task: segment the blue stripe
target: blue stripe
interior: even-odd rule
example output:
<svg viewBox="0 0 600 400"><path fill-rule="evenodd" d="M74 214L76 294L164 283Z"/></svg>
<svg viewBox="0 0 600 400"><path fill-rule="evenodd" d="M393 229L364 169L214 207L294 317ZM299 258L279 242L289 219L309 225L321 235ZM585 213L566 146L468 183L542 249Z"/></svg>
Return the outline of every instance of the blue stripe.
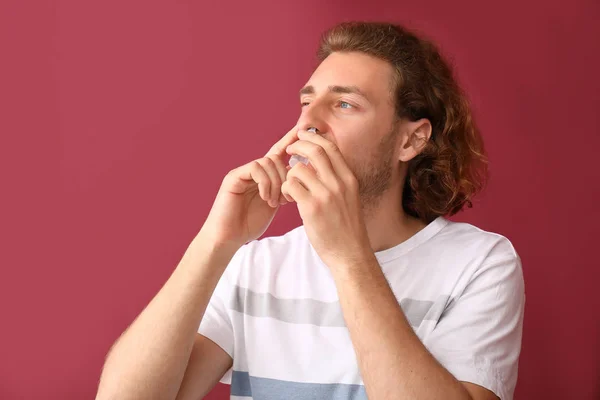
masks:
<svg viewBox="0 0 600 400"><path fill-rule="evenodd" d="M232 370L231 391L231 395L237 396L241 396L252 397L252 389L251 391L249 372L244 372Z"/></svg>
<svg viewBox="0 0 600 400"><path fill-rule="evenodd" d="M339 400L367 400L366 392L363 385L351 384L326 384L294 382L265 378L261 378L250 376L248 372L234 371L232 376L231 395L240 396L252 397L253 400L312 400L316 399Z"/></svg>

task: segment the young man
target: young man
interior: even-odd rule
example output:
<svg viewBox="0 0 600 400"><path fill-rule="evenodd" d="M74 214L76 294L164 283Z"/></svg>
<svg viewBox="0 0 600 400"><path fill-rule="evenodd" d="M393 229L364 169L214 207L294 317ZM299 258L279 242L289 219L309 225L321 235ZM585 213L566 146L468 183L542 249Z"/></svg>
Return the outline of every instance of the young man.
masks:
<svg viewBox="0 0 600 400"><path fill-rule="evenodd" d="M165 286L113 346L103 371L98 399L124 398L199 399L220 380L231 384L231 399L512 399L516 382L523 321L524 285L519 257L508 239L467 224L451 222L443 217L460 211L482 187L486 173L483 145L466 100L435 46L399 26L381 23L344 23L325 33L318 54L320 64L300 93L302 111L296 126L269 150L266 156L231 171L223 181L207 220ZM280 237L257 240L265 231L281 205L295 202L304 224ZM285 165L288 155L307 157L309 164Z"/></svg>

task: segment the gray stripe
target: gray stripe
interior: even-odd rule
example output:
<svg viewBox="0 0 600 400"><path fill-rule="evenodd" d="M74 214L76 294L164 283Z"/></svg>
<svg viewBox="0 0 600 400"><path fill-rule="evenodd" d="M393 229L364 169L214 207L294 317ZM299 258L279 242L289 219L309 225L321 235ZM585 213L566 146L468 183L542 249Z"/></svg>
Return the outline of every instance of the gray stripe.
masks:
<svg viewBox="0 0 600 400"><path fill-rule="evenodd" d="M423 320L427 320L438 321L444 310L449 300L449 296L445 295L439 297L435 302L405 298L400 301L401 307L411 326L417 327L420 326Z"/></svg>
<svg viewBox="0 0 600 400"><path fill-rule="evenodd" d="M280 299L268 293L258 293L236 285L230 307L234 310L247 315L258 317L270 317L285 322L299 324L310 324L322 327L346 327L339 301L331 302L325 302L312 299ZM411 326L419 327L423 320L438 321L446 307L449 299L448 295L441 295L435 301L420 300L405 298L400 300L400 304Z"/></svg>
<svg viewBox="0 0 600 400"><path fill-rule="evenodd" d="M232 376L231 395L251 397L256 400L312 400L316 399L339 400L367 400L366 392L364 386L353 384L328 384L306 383L295 382L249 376L248 372L234 371Z"/></svg>
<svg viewBox="0 0 600 400"><path fill-rule="evenodd" d="M247 289L237 286L232 300L232 309L245 314L257 317L269 317L286 322L300 324L310 324L325 327L346 327L341 310L339 302L324 302L312 299L280 299L268 293L257 293Z"/></svg>

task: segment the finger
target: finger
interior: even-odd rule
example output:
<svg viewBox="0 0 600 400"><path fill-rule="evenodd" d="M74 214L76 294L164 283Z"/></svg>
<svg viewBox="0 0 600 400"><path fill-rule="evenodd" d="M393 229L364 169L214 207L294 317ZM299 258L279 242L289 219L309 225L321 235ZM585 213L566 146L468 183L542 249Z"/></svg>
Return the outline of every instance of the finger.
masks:
<svg viewBox="0 0 600 400"><path fill-rule="evenodd" d="M296 154L308 158L310 163L324 183L330 184L337 180L336 173L327 153L323 147L315 143L304 140L300 140L287 147L286 152L289 154Z"/></svg>
<svg viewBox="0 0 600 400"><path fill-rule="evenodd" d="M284 182L282 186L282 192L285 196L291 198L290 202L304 203L310 199L310 194L308 190L295 178L291 177Z"/></svg>
<svg viewBox="0 0 600 400"><path fill-rule="evenodd" d="M266 172L269 178L270 182L270 190L267 192L269 205L274 208L279 205L279 201L280 189L282 182L278 173L277 168L273 160L268 157L264 157L258 161Z"/></svg>
<svg viewBox="0 0 600 400"><path fill-rule="evenodd" d="M267 153L266 156L273 156L283 157L285 154L285 150L287 146L298 140L298 136L297 135L298 131L298 127L294 126L291 130L282 137L279 141L275 143Z"/></svg>
<svg viewBox="0 0 600 400"><path fill-rule="evenodd" d="M287 170L285 163L280 159L282 158L278 157L272 156L271 158L275 165L280 178L280 182L285 182L287 175L287 174L288 168ZM287 201L285 197L281 192L281 188L279 186L278 194L279 194L278 202L282 205L287 203Z"/></svg>
<svg viewBox="0 0 600 400"><path fill-rule="evenodd" d="M286 199L289 203L294 202L294 199L288 194L283 191L283 183L282 186L282 194ZM287 179L287 174L291 169L292 168L288 165L286 165L286 172L287 170L286 177L286 181ZM285 180L284 183L285 185Z"/></svg>
<svg viewBox="0 0 600 400"><path fill-rule="evenodd" d="M354 176L341 152L335 143L325 139L322 135L304 130L300 130L298 133L299 142L303 142L307 141L315 144L323 148L327 155L333 169L336 175L341 178L349 176Z"/></svg>
<svg viewBox="0 0 600 400"><path fill-rule="evenodd" d="M254 183L258 184L259 194L263 200L268 201L270 190L270 179L263 167L257 160L255 160L233 171L233 178L245 184L246 185L234 185L233 189L235 193L244 193L249 187L248 183Z"/></svg>
<svg viewBox="0 0 600 400"><path fill-rule="evenodd" d="M297 163L288 173L287 180L294 179L300 182L312 195L317 196L322 196L327 189L323 183L311 169L307 166L301 163Z"/></svg>

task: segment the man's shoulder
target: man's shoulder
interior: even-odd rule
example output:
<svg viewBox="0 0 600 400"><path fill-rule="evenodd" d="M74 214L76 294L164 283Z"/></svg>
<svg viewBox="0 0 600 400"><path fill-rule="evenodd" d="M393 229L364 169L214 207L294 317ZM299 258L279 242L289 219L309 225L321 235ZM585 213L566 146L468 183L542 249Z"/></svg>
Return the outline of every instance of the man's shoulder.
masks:
<svg viewBox="0 0 600 400"><path fill-rule="evenodd" d="M472 252L478 254L484 254L488 257L504 256L505 257L518 257L517 251L508 237L496 232L483 229L473 224L465 222L458 222L448 221L448 223L440 233L437 238L439 244L450 247L458 251L461 249L467 252Z"/></svg>
<svg viewBox="0 0 600 400"><path fill-rule="evenodd" d="M265 271L272 271L273 266L280 266L292 260L303 261L310 259L314 256L314 252L306 235L305 228L301 225L290 230L282 235L274 236L266 236L260 239L254 240L247 243L238 250L238 258L241 263L249 265L260 265L264 267L269 266Z"/></svg>
<svg viewBox="0 0 600 400"><path fill-rule="evenodd" d="M319 280L324 269L323 265L315 251L311 246L303 226L299 226L279 236L269 236L249 242L240 248L234 259L227 268L228 278L232 285L236 285L254 291L264 293L268 292L279 297L286 297L295 292L294 285L301 279Z"/></svg>
<svg viewBox="0 0 600 400"><path fill-rule="evenodd" d="M270 253L277 252L285 252L300 248L309 243L303 224L299 226L294 228L281 235L267 236L250 242L245 245L249 251L254 253L259 252L266 252Z"/></svg>

